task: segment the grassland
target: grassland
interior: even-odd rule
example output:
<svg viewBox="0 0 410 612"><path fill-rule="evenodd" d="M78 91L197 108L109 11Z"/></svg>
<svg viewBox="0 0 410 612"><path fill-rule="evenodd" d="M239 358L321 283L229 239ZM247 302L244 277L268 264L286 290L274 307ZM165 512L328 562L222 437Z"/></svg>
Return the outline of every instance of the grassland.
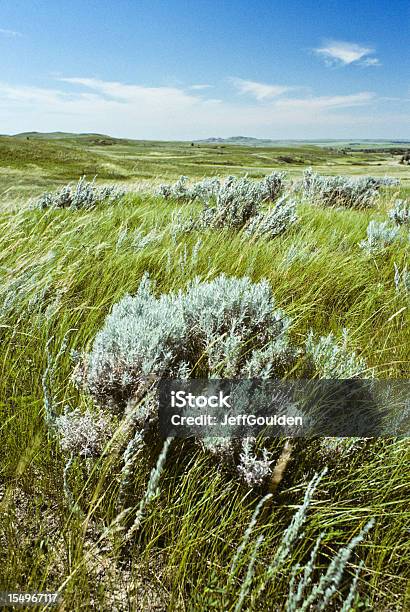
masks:
<svg viewBox="0 0 410 612"><path fill-rule="evenodd" d="M17 199L23 201L43 191L74 180L85 174L90 179L96 175L99 181L124 183L134 188L137 184L174 179L182 175L195 178L214 175L245 174L257 178L266 175L272 167L286 170L292 178L300 175L305 167L311 166L323 174L349 174L356 175L369 174L380 176L387 174L402 179L404 187L410 185L408 167L400 164L400 154L396 152L386 152L384 143L382 152L378 149L366 152L357 150L357 145L349 149L342 143L331 142L326 148L312 144L294 145L282 144L278 146L260 147L202 143L137 141L111 138L99 135L75 135L65 134L45 135L32 133L14 137L0 136L0 202L10 202Z"/></svg>
<svg viewBox="0 0 410 612"><path fill-rule="evenodd" d="M68 460L45 424L43 375L47 366L46 344L55 357L66 336L68 344L49 383L57 411L90 403L71 383L72 362L68 351L88 348L112 306L127 293L134 293L145 270L156 280L158 293L181 288L196 275L209 279L220 273L268 280L278 303L293 320L291 332L295 345L301 345L307 332L341 334L343 328L350 329L350 348L357 351L380 378L408 378L410 337L407 300L394 289L394 261L402 268L408 259L406 242L395 244L376 257L368 257L358 246L370 219L384 220L393 197L408 193L410 170L400 165L397 156L379 152L343 154L309 145L284 149L122 141L102 144L99 137L44 139L29 136L0 138L0 189L6 206L1 215L0 426L0 590L62 591L65 610L236 610L257 536L265 536L255 561L252 585L243 604L243 610L282 610L288 595L291 566L307 563L318 536L324 534L313 577L316 581L338 549L348 543L373 516L376 525L351 558L339 589L345 598L351 579L361 560L363 565L351 610L408 610L410 458L408 439L362 440L350 454L326 451L316 440L294 442L284 476L258 520L235 576L230 576L230 567L262 492L248 490L188 441L175 446L162 474L159 495L149 507L142 528L131 543L124 543L122 531L103 535L118 513L118 463L111 453L94 462L75 460L67 477L70 489L82 513L72 512L64 491L64 470ZM393 175L402 179L402 187L386 189L377 210L356 211L327 209L299 203L299 221L289 232L272 240L244 240L242 235L225 230L184 234L175 239L166 231L160 241L139 251L128 238L136 230L169 229L172 215L181 206L148 193L151 183L185 174L191 177L247 173L258 178L273 168L287 169L291 177L298 176L307 164L324 173ZM26 202L30 196L85 174L130 185L131 192L118 204L85 211L27 209ZM265 572L294 513L300 507L308 480L326 465L328 469L314 497L302 533L280 573L264 584ZM135 469L131 504L138 506L159 449L154 449ZM271 442L275 461L281 455L283 440ZM142 180L147 193L131 193ZM181 214L189 215L195 206L190 204ZM202 242L196 256L192 255L199 238ZM278 160L282 156L292 156L292 163ZM340 599L328 609L340 610ZM289 259L290 248L300 256Z"/></svg>

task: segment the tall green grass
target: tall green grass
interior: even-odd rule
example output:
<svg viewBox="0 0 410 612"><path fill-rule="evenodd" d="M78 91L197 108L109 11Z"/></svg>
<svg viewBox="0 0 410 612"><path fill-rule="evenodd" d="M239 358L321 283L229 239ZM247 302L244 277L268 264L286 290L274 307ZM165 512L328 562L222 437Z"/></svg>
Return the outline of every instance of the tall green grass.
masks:
<svg viewBox="0 0 410 612"><path fill-rule="evenodd" d="M63 490L63 473L67 460L45 425L42 377L46 367L46 343L54 356L67 336L69 349L86 350L112 306L126 294L135 292L145 270L156 280L159 293L181 288L196 274L205 280L220 273L269 280L278 304L293 318L292 334L295 344L302 344L310 328L320 335L349 328L351 348L362 355L380 378L409 376L409 335L407 301L395 291L393 263L405 265L407 243L398 243L376 257L367 257L357 245L364 238L370 218L385 219L385 201L378 211L348 211L299 206L300 221L288 233L271 241L246 239L239 233L224 231L173 235L170 222L176 204L148 196L129 196L116 206L103 206L90 211L22 211L3 213L0 227L1 291L0 338L0 493L0 590L62 590L66 609L142 609L235 610L257 536L265 536L255 559L253 580L243 609L281 610L288 593L290 572L295 563L306 564L319 533L324 532L315 578L338 549L358 533L372 516L377 524L353 556L341 587L345 596L360 558L364 563L354 609L405 610L410 600L405 594L409 555L409 449L407 440L388 439L364 442L348 457L324 451L317 441L295 443L282 481L263 510L233 578L228 570L262 492L248 492L188 441L173 446L160 481L161 495L149 504L141 528L131 542L124 543L124 531L112 529L108 538L103 533L118 515L118 467L113 454L106 454L94 464L75 460L66 477L81 514L69 509ZM325 464L329 465L309 511L302 538L298 540L286 564L259 597L255 597L285 529L302 500L307 483ZM83 407L89 402L71 385L72 364L68 349L59 361L54 380L48 381L56 410L62 412L65 405ZM153 449L136 470L129 504L137 510L159 449ZM132 234L136 229L145 233L155 227L164 232L159 241L140 251L133 247ZM279 457L284 441L272 441L273 456ZM183 209L182 215L192 214L192 207Z"/></svg>

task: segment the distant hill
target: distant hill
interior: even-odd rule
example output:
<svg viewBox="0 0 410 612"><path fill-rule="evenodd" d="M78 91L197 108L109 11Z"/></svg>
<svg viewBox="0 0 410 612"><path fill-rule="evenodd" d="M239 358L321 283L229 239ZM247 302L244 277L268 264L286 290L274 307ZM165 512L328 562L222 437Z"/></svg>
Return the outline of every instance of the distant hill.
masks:
<svg viewBox="0 0 410 612"><path fill-rule="evenodd" d="M310 146L314 145L322 147L353 148L373 148L377 147L392 148L400 146L410 147L410 140L369 139L353 139L349 140L325 139L312 140L306 139L297 139L283 140L265 139L243 136L233 136L228 138L212 137L194 141L195 143L202 144L237 145L261 147L296 146Z"/></svg>
<svg viewBox="0 0 410 612"><path fill-rule="evenodd" d="M15 138L23 138L50 139L82 138L87 138L91 137L115 140L119 140L117 139L103 134L93 133L73 133L56 131L47 133L43 132L31 131L33 132L26 132L15 134Z"/></svg>
<svg viewBox="0 0 410 612"><path fill-rule="evenodd" d="M269 146L269 145L280 141L275 141L271 139L263 139L251 137L243 136L233 136L228 138L212 137L205 139L197 140L194 142L205 144L233 144L251 146Z"/></svg>
<svg viewBox="0 0 410 612"><path fill-rule="evenodd" d="M233 136L227 138L215 137L211 137L206 139L202 139L194 141L195 143L204 144L218 144L231 145L254 146L260 146L264 147L269 146L276 146L290 143L296 141L284 141L278 140L257 138L244 136ZM299 144L310 144L306 141L298 141Z"/></svg>
<svg viewBox="0 0 410 612"><path fill-rule="evenodd" d="M83 133L53 132L46 133L33 131L34 132L25 132L17 134L13 137L24 140L57 140L80 141L85 144L98 145L108 145L131 142L130 140L112 137L107 135L95 133Z"/></svg>

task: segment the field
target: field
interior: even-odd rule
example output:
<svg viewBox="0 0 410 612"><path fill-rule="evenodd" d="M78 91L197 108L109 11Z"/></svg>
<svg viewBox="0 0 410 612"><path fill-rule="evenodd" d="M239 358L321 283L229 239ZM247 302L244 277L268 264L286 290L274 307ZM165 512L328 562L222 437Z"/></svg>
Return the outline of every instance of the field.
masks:
<svg viewBox="0 0 410 612"><path fill-rule="evenodd" d="M234 278L247 276L254 282L267 279L277 304L291 318L290 338L299 349L311 329L317 337L332 333L338 341L348 329L347 350L363 360L377 378L408 379L410 337L407 293L395 284L395 266L404 271L408 262L408 230L401 226L401 238L370 256L361 246L370 220L386 221L394 200L410 196L410 168L399 163L401 154L375 148L366 152L332 143L332 148L312 144L262 147L219 144L143 142L113 139L97 135L43 137L31 134L0 138L1 375L0 380L0 591L58 591L62 594L61 610L288 610L321 609L322 595L305 609L303 603L330 567L327 584L335 588L325 610L376 610L380 612L409 609L409 541L410 451L407 438L272 441L269 446L276 476L269 486L250 489L222 465L221 460L189 440L173 443L156 475L150 475L162 448L158 443L147 449L133 465L126 506L121 498L123 446L106 449L95 458L69 457L49 424L46 412L93 408L92 399L72 384L73 361L70 352L89 350L109 311L127 294L135 294L146 271L156 283L156 295L184 289L195 276L208 281L223 273ZM400 179L400 185L383 187L374 208L358 209L313 205L297 197L298 222L271 240L223 227L174 232L176 212L184 219L199 212L201 205L158 196L157 185L185 175L193 180L209 176L245 175L258 180L276 169L286 171L288 181L300 179L307 166L324 175L389 176ZM28 200L84 175L101 183L118 183L128 191L121 201L83 210L29 208ZM143 520L131 539L126 537L129 523L145 498ZM303 506L308 484L327 467L310 499ZM299 603L295 593L300 580L306 585ZM157 237L145 244L135 238L151 234ZM372 518L375 524L354 542ZM151 499L148 493L154 484L160 492ZM258 508L258 503L268 491L273 495Z"/></svg>
<svg viewBox="0 0 410 612"><path fill-rule="evenodd" d="M400 165L401 153L409 149L409 145L391 145L392 153L384 142L381 153L377 148L369 153L357 150L357 144L347 149L344 143L333 143L326 148L312 144L299 145L283 143L278 147L242 146L224 144L157 142L116 139L99 135L84 135L56 134L52 137L34 133L15 137L0 136L0 201L10 202L21 197L22 201L53 187L78 179L83 174L89 179L97 176L99 181L114 182L124 182L132 186L148 182L159 182L177 178L181 175L196 178L215 175L244 174L257 178L266 175L272 167L285 170L292 177L300 175L306 166L312 166L317 171L326 174L372 175L379 176L386 174L402 179L404 187L410 185L408 166ZM369 151L368 144L362 147Z"/></svg>

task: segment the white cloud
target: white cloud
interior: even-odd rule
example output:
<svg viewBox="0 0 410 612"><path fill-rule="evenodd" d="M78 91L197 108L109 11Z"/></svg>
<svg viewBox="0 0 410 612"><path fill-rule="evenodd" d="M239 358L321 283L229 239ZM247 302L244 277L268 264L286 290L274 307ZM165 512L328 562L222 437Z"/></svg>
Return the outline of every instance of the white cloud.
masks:
<svg viewBox="0 0 410 612"><path fill-rule="evenodd" d="M278 100L276 104L277 108L298 109L307 111L309 110L322 111L340 108L346 108L365 105L372 101L375 97L375 94L371 92L361 92L357 94L334 96L321 96L297 99L298 98L289 98Z"/></svg>
<svg viewBox="0 0 410 612"><path fill-rule="evenodd" d="M96 91L105 98L121 102L148 104L155 106L163 106L165 100L167 108L176 106L181 107L194 104L198 99L195 95L186 93L183 89L175 87L151 87L140 85L125 84L114 81L105 81L93 78L75 78L60 78L59 81L80 86Z"/></svg>
<svg viewBox="0 0 410 612"><path fill-rule="evenodd" d="M372 58L366 58L360 63L365 66L381 66L381 64L380 60L376 57Z"/></svg>
<svg viewBox="0 0 410 612"><path fill-rule="evenodd" d="M19 32L14 30L0 28L0 35L2 35L8 37L19 37L23 35Z"/></svg>
<svg viewBox="0 0 410 612"><path fill-rule="evenodd" d="M340 63L344 65L348 65L356 63L367 66L372 66L379 65L379 60L375 57L367 57L374 53L374 49L361 46L355 43L334 40L332 41L328 41L322 47L314 49L317 54L323 57L328 64Z"/></svg>
<svg viewBox="0 0 410 612"><path fill-rule="evenodd" d="M12 85L0 82L0 133L13 133L32 130L45 131L98 132L116 136L143 139L195 139L213 135L225 137L235 134L283 139L289 138L398 137L404 138L409 136L407 125L399 108L393 121L391 117L384 122L383 115L376 104L378 98L370 92L359 92L342 95L325 96L262 98L234 103L209 97L204 92L174 87L151 87L83 77L60 78L60 86L48 88ZM375 136L374 124L378 126Z"/></svg>
<svg viewBox="0 0 410 612"><path fill-rule="evenodd" d="M196 84L190 86L189 89L196 90L204 90L213 87L212 85L206 84Z"/></svg>
<svg viewBox="0 0 410 612"><path fill-rule="evenodd" d="M291 90L292 88L287 86L267 84L249 80L245 80L240 78L232 77L230 80L240 93L245 94L250 94L258 100L265 100L279 96Z"/></svg>

